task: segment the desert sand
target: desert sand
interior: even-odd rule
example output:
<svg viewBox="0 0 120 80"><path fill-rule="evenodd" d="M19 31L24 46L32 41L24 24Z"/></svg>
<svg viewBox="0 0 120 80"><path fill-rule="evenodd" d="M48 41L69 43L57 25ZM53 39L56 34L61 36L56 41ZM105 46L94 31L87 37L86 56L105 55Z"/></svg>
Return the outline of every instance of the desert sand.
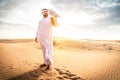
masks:
<svg viewBox="0 0 120 80"><path fill-rule="evenodd" d="M52 66L52 70L45 70L44 68L40 68L39 65L43 63L43 61L42 52L40 47L39 44L34 42L34 39L1 39L0 42L0 80L120 80L120 40L77 40L61 38L54 38L54 47L53 60L54 62Z"/></svg>

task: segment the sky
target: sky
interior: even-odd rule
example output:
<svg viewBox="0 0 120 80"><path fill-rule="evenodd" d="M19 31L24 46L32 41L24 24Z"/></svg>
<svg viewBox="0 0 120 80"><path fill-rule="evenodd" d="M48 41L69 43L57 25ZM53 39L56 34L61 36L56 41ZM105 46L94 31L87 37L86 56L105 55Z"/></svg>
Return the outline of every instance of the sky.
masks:
<svg viewBox="0 0 120 80"><path fill-rule="evenodd" d="M120 40L120 36L119 38L120 32L120 0L0 0L0 39L7 38L7 39L12 38L34 38L36 34L36 28L37 30L39 20L42 18L41 11L42 8L47 8L55 10L60 16L58 19L58 27L55 27L53 33L54 36L61 37L77 39L96 39L115 40Z"/></svg>

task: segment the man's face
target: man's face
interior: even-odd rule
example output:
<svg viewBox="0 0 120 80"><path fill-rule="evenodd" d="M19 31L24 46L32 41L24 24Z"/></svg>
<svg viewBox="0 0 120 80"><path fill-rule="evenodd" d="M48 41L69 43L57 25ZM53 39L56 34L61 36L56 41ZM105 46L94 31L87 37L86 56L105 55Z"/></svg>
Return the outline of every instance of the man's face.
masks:
<svg viewBox="0 0 120 80"><path fill-rule="evenodd" d="M42 15L45 17L49 16L48 15L48 10L42 10Z"/></svg>

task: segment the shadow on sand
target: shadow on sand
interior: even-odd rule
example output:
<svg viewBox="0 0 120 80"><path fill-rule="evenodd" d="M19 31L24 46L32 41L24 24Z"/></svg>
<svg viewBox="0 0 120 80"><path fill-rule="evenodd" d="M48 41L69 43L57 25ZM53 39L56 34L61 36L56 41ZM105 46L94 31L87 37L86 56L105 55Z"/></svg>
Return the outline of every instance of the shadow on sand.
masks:
<svg viewBox="0 0 120 80"><path fill-rule="evenodd" d="M6 80L67 80L65 79L72 80L84 80L84 79L74 74L73 74L68 70L62 69L54 68L51 70L46 70L43 68L38 68L30 71L17 76L13 77L9 79Z"/></svg>

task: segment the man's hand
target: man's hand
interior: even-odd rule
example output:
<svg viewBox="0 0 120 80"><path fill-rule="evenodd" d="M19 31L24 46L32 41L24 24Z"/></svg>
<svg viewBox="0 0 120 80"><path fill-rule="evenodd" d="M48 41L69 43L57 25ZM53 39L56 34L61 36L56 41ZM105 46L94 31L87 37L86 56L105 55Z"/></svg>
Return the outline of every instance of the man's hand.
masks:
<svg viewBox="0 0 120 80"><path fill-rule="evenodd" d="M54 26L57 26L57 22L56 19L58 18L54 17L51 17L50 20L51 20L51 24Z"/></svg>
<svg viewBox="0 0 120 80"><path fill-rule="evenodd" d="M35 38L35 42L38 43L37 38Z"/></svg>

